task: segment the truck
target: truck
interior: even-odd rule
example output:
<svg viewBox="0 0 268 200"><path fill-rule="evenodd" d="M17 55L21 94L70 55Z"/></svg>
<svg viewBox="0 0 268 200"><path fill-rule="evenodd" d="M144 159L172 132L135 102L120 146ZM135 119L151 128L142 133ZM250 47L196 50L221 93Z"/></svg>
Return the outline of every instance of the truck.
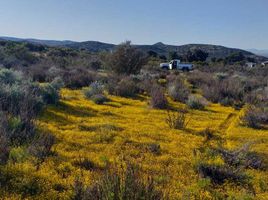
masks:
<svg viewBox="0 0 268 200"><path fill-rule="evenodd" d="M162 69L171 70L176 69L178 70L189 71L193 70L193 64L187 63L181 63L181 61L179 60L172 60L168 63L161 63L160 66Z"/></svg>

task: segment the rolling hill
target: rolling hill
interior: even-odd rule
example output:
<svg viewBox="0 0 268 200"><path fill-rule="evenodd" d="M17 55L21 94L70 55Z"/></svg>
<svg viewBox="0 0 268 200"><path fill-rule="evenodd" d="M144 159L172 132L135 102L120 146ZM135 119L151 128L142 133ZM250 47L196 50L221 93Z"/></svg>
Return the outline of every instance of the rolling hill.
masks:
<svg viewBox="0 0 268 200"><path fill-rule="evenodd" d="M145 52L152 51L156 52L159 55L163 55L167 56L170 51L177 51L178 55L182 55L186 53L186 52L190 50L199 49L208 53L209 53L209 58L224 58L232 54L237 53L242 53L246 57L254 58L257 62L263 61L268 59L264 57L264 54L255 54L249 51L244 50L235 48L230 48L218 45L204 44L189 44L176 46L174 45L168 45L161 42L151 45L134 45L138 48ZM76 49L82 49L93 52L110 51L116 48L118 46L114 44L105 43L97 41L92 41L78 42L66 40L62 41L54 40L49 40L29 39L25 39L10 37L0 37L0 40L4 40L20 42L27 42L31 43L44 45L56 47L64 47Z"/></svg>

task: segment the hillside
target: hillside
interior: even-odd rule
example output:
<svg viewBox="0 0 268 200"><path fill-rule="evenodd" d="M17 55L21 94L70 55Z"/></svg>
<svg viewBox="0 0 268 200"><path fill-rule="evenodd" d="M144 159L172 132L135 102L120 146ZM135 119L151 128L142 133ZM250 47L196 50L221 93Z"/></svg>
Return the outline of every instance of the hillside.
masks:
<svg viewBox="0 0 268 200"><path fill-rule="evenodd" d="M134 45L138 48L145 52L153 51L160 55L164 55L167 56L169 52L176 51L178 55L182 55L186 53L190 50L199 49L208 53L209 53L209 58L224 58L232 54L237 53L242 53L246 57L254 58L258 61L263 61L268 59L264 57L244 50L234 48L230 48L222 46L217 45L203 44L189 44L177 46L173 45L168 45L160 42L152 45ZM0 40L18 41L23 42L28 42L36 44L40 44L44 45L57 47L58 46L71 48L76 49L82 49L87 50L93 52L110 51L116 48L118 45L94 41L77 42L71 41L64 41L48 40L26 39L15 38L5 37L0 37Z"/></svg>

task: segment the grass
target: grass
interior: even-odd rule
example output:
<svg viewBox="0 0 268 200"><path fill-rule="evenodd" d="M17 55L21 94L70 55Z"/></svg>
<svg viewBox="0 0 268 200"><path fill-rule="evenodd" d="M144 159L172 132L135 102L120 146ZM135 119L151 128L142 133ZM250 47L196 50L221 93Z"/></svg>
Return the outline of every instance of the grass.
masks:
<svg viewBox="0 0 268 200"><path fill-rule="evenodd" d="M49 106L40 117L37 123L40 128L49 131L56 136L58 142L54 147L55 156L50 157L36 170L34 163L29 159L21 163L12 164L9 169L25 176L38 177L44 186L41 192L32 198L41 199L45 197L49 199L69 199L72 194L73 183L77 177L84 177L86 184L92 184L102 173L102 169L109 163L119 163L124 159L141 165L142 173L154 177L159 188L172 199L179 199L190 196L197 199L212 199L211 193L204 189L203 182L193 168L194 150L203 144L204 137L199 133L208 127L215 129L227 140L226 145L230 149L238 147L249 141L256 141L253 150L259 153L268 152L268 130L254 130L240 125L239 116L243 111L237 111L230 107L224 107L217 104L211 104L204 110L190 110L191 121L185 130L176 130L169 128L165 121L167 116L166 110L151 109L148 103L150 99L146 97L139 98L143 100L109 96L110 101L98 106L93 102L85 99L82 91L63 89L61 93L61 98L59 106ZM268 198L268 176L267 171L263 171L248 169L247 173L253 176L253 185L256 191L256 199L263 199ZM241 197L245 192L227 183L224 187L230 196ZM73 164L82 159L89 159L97 169L87 170ZM144 147L154 143L161 147L161 153L157 154ZM169 100L169 104L174 110L184 108L183 104ZM19 195L13 193L15 199L20 199ZM221 192L224 188L219 188L216 192Z"/></svg>

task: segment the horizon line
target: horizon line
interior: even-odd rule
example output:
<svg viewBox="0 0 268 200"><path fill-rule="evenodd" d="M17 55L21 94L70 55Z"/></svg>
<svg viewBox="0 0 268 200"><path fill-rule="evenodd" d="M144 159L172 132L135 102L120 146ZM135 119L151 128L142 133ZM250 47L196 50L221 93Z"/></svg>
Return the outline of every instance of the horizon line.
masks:
<svg viewBox="0 0 268 200"><path fill-rule="evenodd" d="M247 51L252 50L263 51L267 51L268 49L268 48L263 49L253 48L255 47L249 48L231 47L227 45L209 43L193 43L175 44L169 44L159 41L152 44L136 43L132 43L132 41L128 39L121 42L117 44L109 42L97 40L81 40L63 39L52 39L42 38L28 37L24 37L10 36L0 35L0 38L21 39L19 40L32 40L47 41L66 42L82 43L85 42L97 42L109 44L114 45L119 45L124 42L127 41L131 41L132 44L135 45L154 45L160 43L170 46L175 46L194 45L210 45L219 46L236 49L247 50Z"/></svg>

